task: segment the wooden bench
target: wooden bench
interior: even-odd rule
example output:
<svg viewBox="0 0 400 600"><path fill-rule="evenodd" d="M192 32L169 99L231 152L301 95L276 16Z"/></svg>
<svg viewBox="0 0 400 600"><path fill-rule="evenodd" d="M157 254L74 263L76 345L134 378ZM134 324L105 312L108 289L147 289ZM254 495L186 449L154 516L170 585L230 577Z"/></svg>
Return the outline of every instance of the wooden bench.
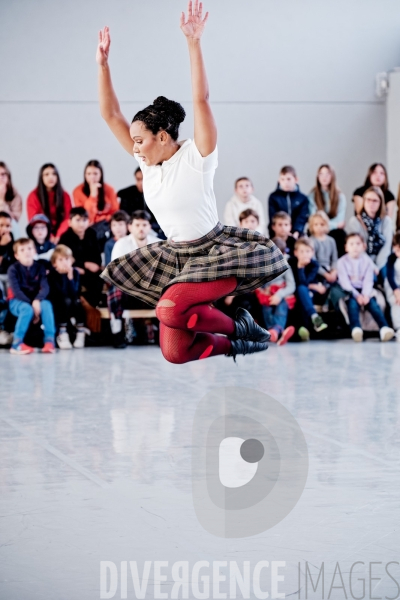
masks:
<svg viewBox="0 0 400 600"><path fill-rule="evenodd" d="M136 310L124 310L122 316L125 319L134 318L147 319L156 318L156 313L155 309L138 309ZM108 308L104 307L100 307L102 308L98 308L102 319L110 319L110 314Z"/></svg>

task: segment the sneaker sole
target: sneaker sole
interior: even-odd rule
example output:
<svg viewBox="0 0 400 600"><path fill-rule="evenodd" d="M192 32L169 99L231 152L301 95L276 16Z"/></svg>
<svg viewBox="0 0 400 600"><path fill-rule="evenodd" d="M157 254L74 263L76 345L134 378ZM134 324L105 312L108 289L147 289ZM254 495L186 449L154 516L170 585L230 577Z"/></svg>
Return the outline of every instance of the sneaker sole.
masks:
<svg viewBox="0 0 400 600"><path fill-rule="evenodd" d="M392 340L394 336L394 333L392 332L387 332L383 338L381 338L382 343L383 342L386 342Z"/></svg>
<svg viewBox="0 0 400 600"><path fill-rule="evenodd" d="M289 327L288 330L286 330L284 331L281 338L279 339L277 344L278 346L282 346L288 342L293 336L295 332L295 328L293 327ZM286 335L285 332L286 331Z"/></svg>
<svg viewBox="0 0 400 600"><path fill-rule="evenodd" d="M352 338L354 342L362 342L363 340L363 334L359 332L355 333L357 334L352 334Z"/></svg>
<svg viewBox="0 0 400 600"><path fill-rule="evenodd" d="M328 328L328 325L325 323L324 323L317 327L314 327L314 330L318 333Z"/></svg>
<svg viewBox="0 0 400 600"><path fill-rule="evenodd" d="M10 354L17 355L25 355L33 353L34 352L30 350L24 351L19 351L12 348L10 350Z"/></svg>

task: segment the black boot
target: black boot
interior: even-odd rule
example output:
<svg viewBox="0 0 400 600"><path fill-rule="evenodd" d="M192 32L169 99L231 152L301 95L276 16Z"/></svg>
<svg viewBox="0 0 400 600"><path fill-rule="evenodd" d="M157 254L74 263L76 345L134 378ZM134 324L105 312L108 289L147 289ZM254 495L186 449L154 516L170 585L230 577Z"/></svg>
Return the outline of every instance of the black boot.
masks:
<svg viewBox="0 0 400 600"><path fill-rule="evenodd" d="M239 339L247 341L262 342L267 342L271 337L269 332L258 325L254 320L250 313L246 309L239 307L236 312L235 319L235 332L228 338L232 340L237 340Z"/></svg>
<svg viewBox="0 0 400 600"><path fill-rule="evenodd" d="M265 342L260 342L248 341L240 339L236 340L231 340L231 347L230 352L225 356L232 357L236 363L236 357L238 354L242 355L251 354L265 350L268 348L268 344Z"/></svg>
<svg viewBox="0 0 400 600"><path fill-rule="evenodd" d="M121 332L112 335L113 339L113 344L114 348L119 349L123 349L127 347L127 343L125 339L125 335L123 330L119 331Z"/></svg>

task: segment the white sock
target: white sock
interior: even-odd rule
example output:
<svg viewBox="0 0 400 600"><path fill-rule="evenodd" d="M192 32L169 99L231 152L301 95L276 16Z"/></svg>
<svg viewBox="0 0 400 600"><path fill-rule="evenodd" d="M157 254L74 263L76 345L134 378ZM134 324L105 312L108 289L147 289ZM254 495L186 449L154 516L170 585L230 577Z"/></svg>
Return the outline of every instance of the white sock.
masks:
<svg viewBox="0 0 400 600"><path fill-rule="evenodd" d="M114 315L112 313L111 316L110 323L111 331L113 334L117 334L121 332L122 328L122 320L120 319L116 319Z"/></svg>

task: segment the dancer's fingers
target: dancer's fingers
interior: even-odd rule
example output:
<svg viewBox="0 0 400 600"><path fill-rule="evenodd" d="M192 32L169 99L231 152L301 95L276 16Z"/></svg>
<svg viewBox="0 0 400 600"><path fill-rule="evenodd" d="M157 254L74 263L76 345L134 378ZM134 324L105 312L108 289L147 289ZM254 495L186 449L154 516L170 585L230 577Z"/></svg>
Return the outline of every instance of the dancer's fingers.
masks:
<svg viewBox="0 0 400 600"><path fill-rule="evenodd" d="M182 12L180 18L180 25L181 27L184 26L185 22L185 14L186 13Z"/></svg>
<svg viewBox="0 0 400 600"><path fill-rule="evenodd" d="M199 4L199 14L198 12L200 20L202 19L202 17L203 5L201 1Z"/></svg>
<svg viewBox="0 0 400 600"><path fill-rule="evenodd" d="M188 17L189 19L192 15L192 0L189 0L188 7Z"/></svg>
<svg viewBox="0 0 400 600"><path fill-rule="evenodd" d="M198 0L195 0L194 13L195 16L198 16Z"/></svg>
<svg viewBox="0 0 400 600"><path fill-rule="evenodd" d="M103 43L102 42L102 30L100 30L99 33L99 44Z"/></svg>
<svg viewBox="0 0 400 600"><path fill-rule="evenodd" d="M205 25L208 19L209 13L208 11L205 15L205 16L202 22L203 24L204 25Z"/></svg>

